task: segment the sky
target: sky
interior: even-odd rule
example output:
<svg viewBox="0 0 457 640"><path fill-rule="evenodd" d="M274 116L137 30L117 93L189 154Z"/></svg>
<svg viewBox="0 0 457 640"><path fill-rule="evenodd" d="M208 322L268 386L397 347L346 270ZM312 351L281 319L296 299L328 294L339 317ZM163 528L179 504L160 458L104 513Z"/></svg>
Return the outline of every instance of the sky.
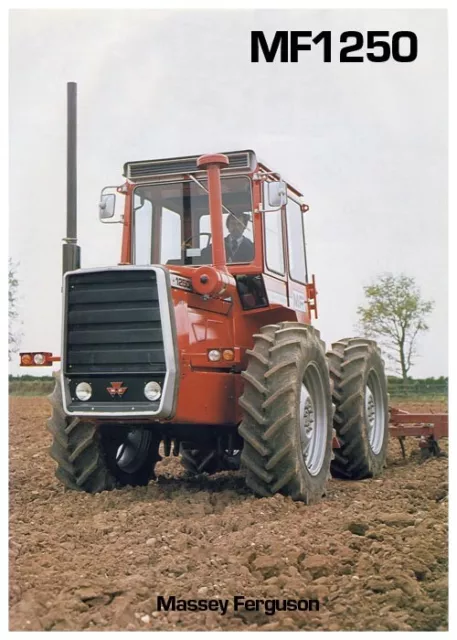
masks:
<svg viewBox="0 0 457 640"><path fill-rule="evenodd" d="M61 240L65 235L66 183L66 82L78 82L78 235L83 267L114 265L120 260L121 225L101 225L97 209L101 188L123 183L122 168L126 161L199 154L249 148L303 192L310 207L306 222L308 268L316 275L319 312L318 328L327 344L356 333L357 307L364 302L363 287L384 271L414 277L424 298L436 302L429 320L430 331L418 341L419 358L411 373L414 377L447 375L448 365L448 189L447 24L444 10L266 10L202 11L15 10L10 13L9 89L10 189L9 255L18 266L21 350L46 350L60 355L61 305ZM348 30L415 31L420 51L414 63L339 63L339 35ZM332 63L323 63L321 46L300 54L299 63L250 63L250 31L263 30L270 39L277 30L332 31ZM11 373L28 372L13 363ZM49 369L34 369L33 373L49 374Z"/></svg>

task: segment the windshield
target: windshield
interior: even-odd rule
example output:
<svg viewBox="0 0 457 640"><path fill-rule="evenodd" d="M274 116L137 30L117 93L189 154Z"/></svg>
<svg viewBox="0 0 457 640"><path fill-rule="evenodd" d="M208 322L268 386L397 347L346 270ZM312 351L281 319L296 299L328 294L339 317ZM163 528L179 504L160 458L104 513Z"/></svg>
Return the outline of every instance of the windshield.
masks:
<svg viewBox="0 0 457 640"><path fill-rule="evenodd" d="M182 265L212 264L212 249L207 180L167 183L140 186L135 189L133 201L133 262L138 265L155 264ZM252 210L251 181L246 177L227 177L221 179L223 210L223 219L227 263L242 263L251 262L254 257L254 245L252 223Z"/></svg>

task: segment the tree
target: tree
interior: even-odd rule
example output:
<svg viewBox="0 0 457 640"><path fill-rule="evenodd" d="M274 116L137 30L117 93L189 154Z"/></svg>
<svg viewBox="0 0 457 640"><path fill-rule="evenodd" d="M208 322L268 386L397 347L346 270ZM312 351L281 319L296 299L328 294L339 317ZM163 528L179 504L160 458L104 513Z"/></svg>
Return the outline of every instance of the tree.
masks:
<svg viewBox="0 0 457 640"><path fill-rule="evenodd" d="M359 317L359 328L365 336L375 338L385 350L387 358L394 364L395 371L401 374L404 383L407 382L409 372L417 355L417 339L420 333L426 332L429 328L426 322L426 317L432 312L435 302L423 300L414 279L402 274L396 276L390 273L384 273L377 277L373 283L364 287L364 291L367 304L358 308L357 313Z"/></svg>
<svg viewBox="0 0 457 640"><path fill-rule="evenodd" d="M11 360L14 353L18 351L21 335L14 326L18 318L17 303L17 296L19 283L17 277L17 265L12 262L11 258L9 258L8 279L9 288L8 293L9 308L8 315L8 350L9 360Z"/></svg>

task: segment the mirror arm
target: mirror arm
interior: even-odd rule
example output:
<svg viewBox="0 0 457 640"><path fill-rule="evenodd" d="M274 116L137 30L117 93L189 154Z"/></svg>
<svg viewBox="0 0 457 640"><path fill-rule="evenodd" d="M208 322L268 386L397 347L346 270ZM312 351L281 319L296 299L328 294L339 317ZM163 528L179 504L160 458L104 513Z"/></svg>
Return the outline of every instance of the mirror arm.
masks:
<svg viewBox="0 0 457 640"><path fill-rule="evenodd" d="M106 224L122 224L124 223L123 216L122 219L111 221L113 220L105 219L99 219L101 223Z"/></svg>
<svg viewBox="0 0 457 640"><path fill-rule="evenodd" d="M254 213L270 213L282 210L283 206L286 206L284 205L280 205L282 206L272 209L264 209L259 207L259 208L254 210Z"/></svg>

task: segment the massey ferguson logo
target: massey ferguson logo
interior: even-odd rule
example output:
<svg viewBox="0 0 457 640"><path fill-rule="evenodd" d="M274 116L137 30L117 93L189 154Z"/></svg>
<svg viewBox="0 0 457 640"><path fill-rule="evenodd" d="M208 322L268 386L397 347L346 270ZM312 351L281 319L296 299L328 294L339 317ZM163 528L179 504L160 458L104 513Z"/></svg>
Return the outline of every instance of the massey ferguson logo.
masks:
<svg viewBox="0 0 457 640"><path fill-rule="evenodd" d="M128 388L126 386L122 386L124 382L111 382L111 386L106 389L113 398L117 395L121 397L125 392Z"/></svg>

